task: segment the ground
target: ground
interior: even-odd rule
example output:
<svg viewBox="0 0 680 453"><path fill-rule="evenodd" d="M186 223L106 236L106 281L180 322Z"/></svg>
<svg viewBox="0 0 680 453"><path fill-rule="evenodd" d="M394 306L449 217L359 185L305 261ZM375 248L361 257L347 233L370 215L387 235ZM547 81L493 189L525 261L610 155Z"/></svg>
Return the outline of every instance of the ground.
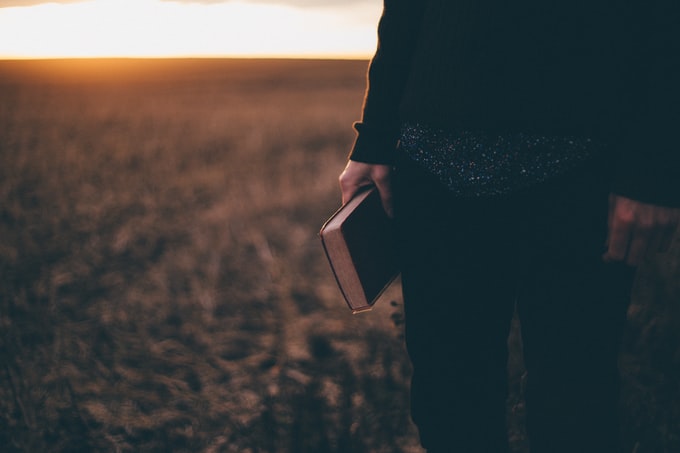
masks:
<svg viewBox="0 0 680 453"><path fill-rule="evenodd" d="M68 60L45 62L0 62L0 314L2 369L0 373L0 443L6 451L369 452L421 453L408 413L409 362L402 343L402 309L398 281L371 312L352 316L341 298L320 247L317 230L340 203L337 179L354 136L350 124L359 117L365 81L366 61L252 60ZM680 452L680 249L677 244L671 254L648 261L639 273L622 360L624 383L622 410L627 452ZM511 338L509 421L511 441L517 452L527 451L522 419L521 356L516 328Z"/></svg>

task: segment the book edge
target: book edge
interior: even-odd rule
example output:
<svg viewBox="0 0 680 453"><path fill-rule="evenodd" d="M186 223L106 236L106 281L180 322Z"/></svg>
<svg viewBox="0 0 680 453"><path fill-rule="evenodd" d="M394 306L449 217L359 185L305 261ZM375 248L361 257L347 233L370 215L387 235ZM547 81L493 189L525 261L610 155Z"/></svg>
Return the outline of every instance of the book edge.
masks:
<svg viewBox="0 0 680 453"><path fill-rule="evenodd" d="M349 217L356 206L357 206L374 191L377 190L374 186L368 186L362 189L350 200L335 211L322 226L319 233L320 237L324 231L335 231L342 225L342 221ZM346 217L341 216L346 212L348 213Z"/></svg>
<svg viewBox="0 0 680 453"><path fill-rule="evenodd" d="M352 297L347 293L347 289L342 283L338 277L338 273L334 265L330 255L326 237L324 237L323 230L320 233L321 242L333 275L346 303L352 312L355 313L371 310L373 305L377 299L377 296L373 301L369 301L365 296L362 289L361 303L353 303L354 297ZM341 247L341 252L345 261L352 265L347 268L351 270L349 277L357 288L363 288L350 253L346 246ZM339 233L340 233L340 230L334 230Z"/></svg>
<svg viewBox="0 0 680 453"><path fill-rule="evenodd" d="M371 310L378 298L396 276L396 274L371 302L367 299L363 290L363 286L356 270L356 266L344 240L341 242L343 243L342 252L346 261L351 264L351 278L354 282L356 287L361 289L361 298L362 302L359 305L352 302L353 298L348 295L347 290L341 283L330 256L327 241L327 233L336 233L342 238L342 224L351 215L355 208L359 205L375 191L378 189L374 186L366 186L359 191L354 197L335 211L322 226L318 234L321 240L327 260L329 263L334 277L344 299L353 314ZM347 211L346 217L341 215Z"/></svg>

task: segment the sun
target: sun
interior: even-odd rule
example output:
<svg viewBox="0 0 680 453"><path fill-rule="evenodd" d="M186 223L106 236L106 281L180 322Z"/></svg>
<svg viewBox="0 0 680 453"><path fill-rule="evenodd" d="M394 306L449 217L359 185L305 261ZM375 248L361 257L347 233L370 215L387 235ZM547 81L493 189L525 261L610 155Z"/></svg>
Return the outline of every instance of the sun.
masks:
<svg viewBox="0 0 680 453"><path fill-rule="evenodd" d="M377 9L371 9L373 20L366 20L366 11L355 10L356 17L361 16L361 20L353 20L352 14L335 14L330 9L303 9L273 4L236 2L210 3L185 3L155 0L91 0L77 3L59 4L50 3L28 7L0 9L0 57L9 58L42 57L108 57L115 56L138 57L201 56L368 56L375 47L375 23L378 13Z"/></svg>

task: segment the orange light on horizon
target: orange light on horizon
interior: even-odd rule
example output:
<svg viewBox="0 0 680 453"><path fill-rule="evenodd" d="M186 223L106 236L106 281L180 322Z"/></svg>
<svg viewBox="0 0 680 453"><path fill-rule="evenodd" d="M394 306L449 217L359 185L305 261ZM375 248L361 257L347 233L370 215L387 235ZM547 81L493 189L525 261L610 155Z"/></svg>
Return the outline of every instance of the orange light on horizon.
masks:
<svg viewBox="0 0 680 453"><path fill-rule="evenodd" d="M48 3L29 7L0 8L0 58L121 57L209 57L230 56L253 57L329 57L362 58L370 56L375 48L375 27L379 11L364 7L344 8L342 15L330 9L303 9L270 4L236 2L214 3L184 3L155 0L92 0L83 2L63 4Z"/></svg>

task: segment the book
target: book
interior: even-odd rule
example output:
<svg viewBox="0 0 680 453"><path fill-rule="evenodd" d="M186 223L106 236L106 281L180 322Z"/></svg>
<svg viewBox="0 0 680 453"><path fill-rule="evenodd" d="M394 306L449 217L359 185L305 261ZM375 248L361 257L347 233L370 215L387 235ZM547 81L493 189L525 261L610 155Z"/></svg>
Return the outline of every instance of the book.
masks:
<svg viewBox="0 0 680 453"><path fill-rule="evenodd" d="M360 192L333 214L324 224L319 233L323 247L338 285L347 304L354 314L371 309L379 297L389 285L399 275L397 256L395 248L395 235L393 223L384 211L378 191L374 186Z"/></svg>

